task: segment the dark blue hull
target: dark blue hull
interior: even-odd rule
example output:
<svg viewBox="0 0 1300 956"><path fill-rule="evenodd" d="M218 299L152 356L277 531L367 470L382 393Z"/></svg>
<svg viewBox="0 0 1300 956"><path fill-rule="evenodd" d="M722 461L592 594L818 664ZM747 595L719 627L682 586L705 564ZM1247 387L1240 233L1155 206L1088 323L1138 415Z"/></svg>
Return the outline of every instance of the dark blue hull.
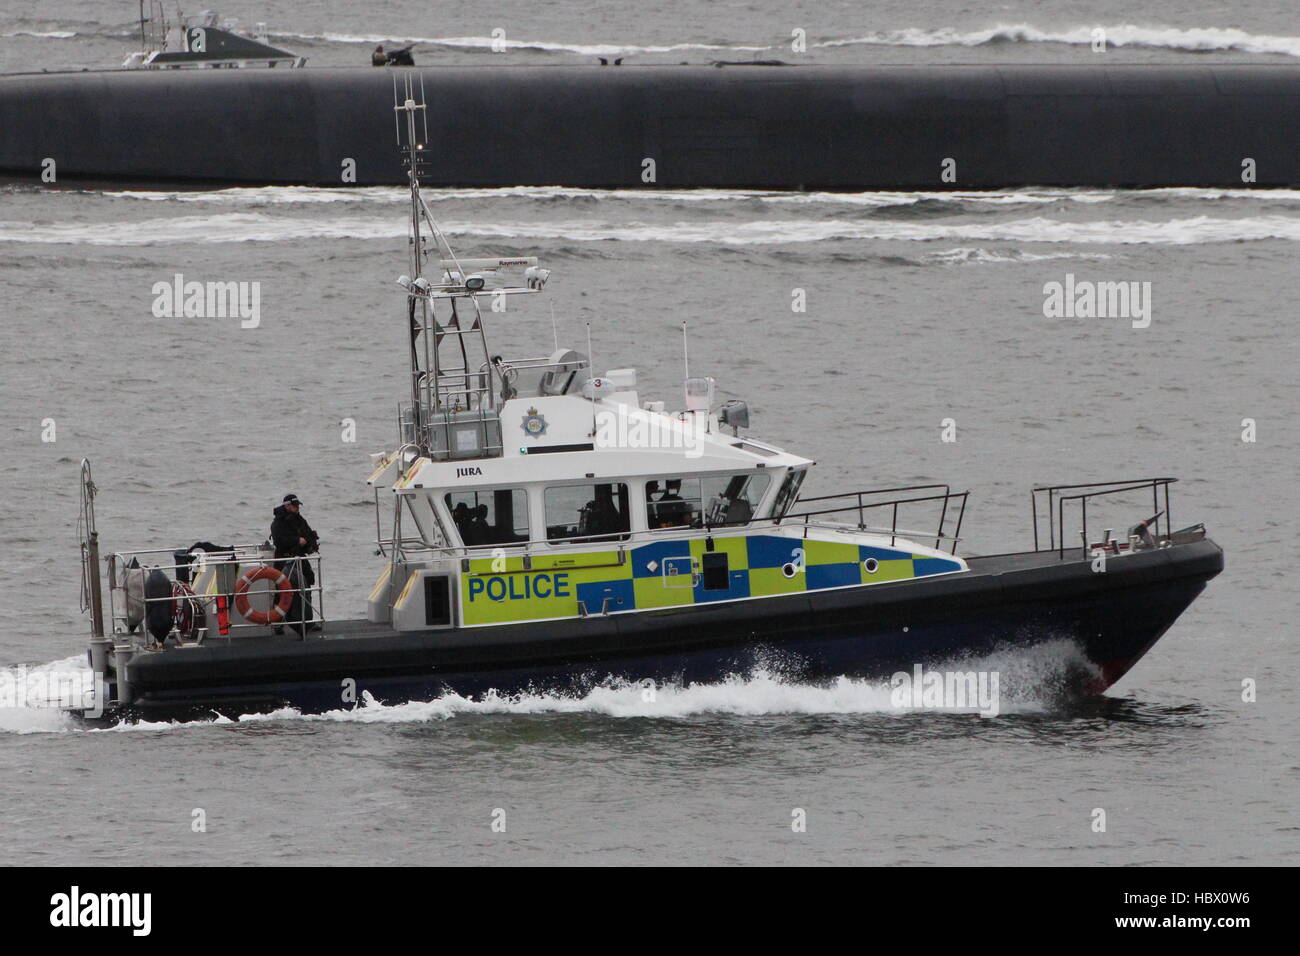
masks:
<svg viewBox="0 0 1300 956"><path fill-rule="evenodd" d="M134 704L124 715L149 719L193 719L220 713L230 716L291 706L310 713L352 706L365 695L389 704L456 694L469 697L530 691L578 693L609 679L691 684L713 682L761 668L790 680L821 682L839 677L884 678L915 667L996 670L1007 667L1019 655L1048 644L1072 649L1068 667L1052 676L1054 693L1099 693L1126 673L1168 629L1224 565L1221 549L1207 540L1113 560L1106 574L1094 574L1085 560L1042 553L971 559L971 571L929 579L756 600L547 623L399 635L355 625L357 635L305 641L251 639L192 650L144 655L131 664Z"/></svg>

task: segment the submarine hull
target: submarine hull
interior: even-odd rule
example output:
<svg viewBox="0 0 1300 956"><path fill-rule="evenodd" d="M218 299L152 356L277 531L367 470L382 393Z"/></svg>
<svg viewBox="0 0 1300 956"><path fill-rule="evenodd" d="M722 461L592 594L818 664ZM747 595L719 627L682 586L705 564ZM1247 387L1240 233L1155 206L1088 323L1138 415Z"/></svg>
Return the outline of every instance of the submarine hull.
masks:
<svg viewBox="0 0 1300 956"><path fill-rule="evenodd" d="M1070 644L1077 650L1040 690L1065 695L1098 694L1125 674L1165 632L1223 567L1222 550L1207 539L1113 559L1104 573L1095 572L1089 559L1043 552L969 559L970 571L916 580L650 612L632 612L574 620L399 634L360 621L331 626L328 638L211 640L201 647L139 655L129 665L134 704L112 717L150 720L231 717L290 706L305 712L337 711L369 696L387 705L453 694L476 698L491 691L581 693L609 678L686 684L714 682L761 668L791 680L817 682L841 677L885 679L916 666L995 670L1034 646Z"/></svg>
<svg viewBox="0 0 1300 956"><path fill-rule="evenodd" d="M721 187L775 189L990 189L1024 186L1300 186L1300 156L1292 137L1300 122L1300 65L1091 66L802 66L438 67L403 69L120 71L0 76L0 172L37 178L53 160L58 182L81 179L262 185L387 185L407 182L397 151L392 108L399 78L413 77L427 104L429 150L421 176L425 186Z"/></svg>

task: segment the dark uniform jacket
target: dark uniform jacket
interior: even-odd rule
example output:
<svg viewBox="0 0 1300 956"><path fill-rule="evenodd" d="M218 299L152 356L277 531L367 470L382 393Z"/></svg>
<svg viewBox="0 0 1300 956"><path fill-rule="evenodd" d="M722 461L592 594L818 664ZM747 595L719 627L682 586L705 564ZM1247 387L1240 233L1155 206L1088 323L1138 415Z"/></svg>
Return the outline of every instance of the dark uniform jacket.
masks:
<svg viewBox="0 0 1300 956"><path fill-rule="evenodd" d="M302 515L291 513L285 505L275 507L271 530L271 536L276 558L302 556L316 552L318 548L318 535L309 525ZM306 539L306 545L299 544L299 538Z"/></svg>
<svg viewBox="0 0 1300 956"><path fill-rule="evenodd" d="M319 542L318 535L301 515L291 513L286 506L280 505L275 508L270 532L276 558L288 558L304 556L318 551ZM302 584L312 586L315 582L315 572L308 562L276 562L277 570L286 570L286 565L301 564ZM305 539L307 543L303 545L299 544L299 538Z"/></svg>

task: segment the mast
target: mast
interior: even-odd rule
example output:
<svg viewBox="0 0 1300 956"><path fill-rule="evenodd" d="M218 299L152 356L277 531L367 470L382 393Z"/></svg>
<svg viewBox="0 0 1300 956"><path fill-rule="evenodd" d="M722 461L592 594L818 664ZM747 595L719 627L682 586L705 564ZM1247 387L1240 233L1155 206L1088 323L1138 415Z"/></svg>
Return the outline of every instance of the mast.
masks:
<svg viewBox="0 0 1300 956"><path fill-rule="evenodd" d="M429 136L422 76L417 100L415 75L407 73L400 96L394 75L395 132L410 184L410 273L397 279L406 291L411 389L410 423L415 433L402 439L415 445L420 455L444 460L452 456L468 457L468 442L485 457L502 454L498 399L505 402L514 368L490 353L479 298L541 292L550 271L539 267L536 257L524 256L460 259L421 195L419 178ZM502 282L488 286L486 275L523 267L525 285ZM425 276L426 243L432 243L438 253L436 275ZM446 301L449 314L440 325L436 308L438 301ZM399 415L404 430L407 420L404 408ZM458 447L451 448L453 429Z"/></svg>
<svg viewBox="0 0 1300 956"><path fill-rule="evenodd" d="M417 140L416 112L425 110L424 102L415 102L412 78L409 74L404 77L404 98L394 108L397 114L405 113L405 127L406 141L403 148L401 116L396 114L398 146L404 150L410 187L410 215L411 225L410 246L411 268L411 287L422 278L424 255L424 239L421 228L422 203L419 190L419 164L423 143ZM427 454L425 420L421 389L424 372L421 366L419 351L421 345L420 334L427 326L428 300L416 295L413 289L408 286L408 329L413 436L422 453ZM396 79L394 77L394 99L397 100ZM427 118L423 127L427 138Z"/></svg>

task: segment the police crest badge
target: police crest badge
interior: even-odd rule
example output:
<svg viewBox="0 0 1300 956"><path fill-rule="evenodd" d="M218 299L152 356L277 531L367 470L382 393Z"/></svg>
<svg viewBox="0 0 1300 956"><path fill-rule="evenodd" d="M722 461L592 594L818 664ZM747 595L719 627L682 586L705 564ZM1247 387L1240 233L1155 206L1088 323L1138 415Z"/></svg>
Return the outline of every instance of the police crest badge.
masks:
<svg viewBox="0 0 1300 956"><path fill-rule="evenodd" d="M538 413L538 410L534 407L530 407L527 412L522 421L522 428L525 434L531 437L538 437L545 433L547 425L544 415Z"/></svg>

